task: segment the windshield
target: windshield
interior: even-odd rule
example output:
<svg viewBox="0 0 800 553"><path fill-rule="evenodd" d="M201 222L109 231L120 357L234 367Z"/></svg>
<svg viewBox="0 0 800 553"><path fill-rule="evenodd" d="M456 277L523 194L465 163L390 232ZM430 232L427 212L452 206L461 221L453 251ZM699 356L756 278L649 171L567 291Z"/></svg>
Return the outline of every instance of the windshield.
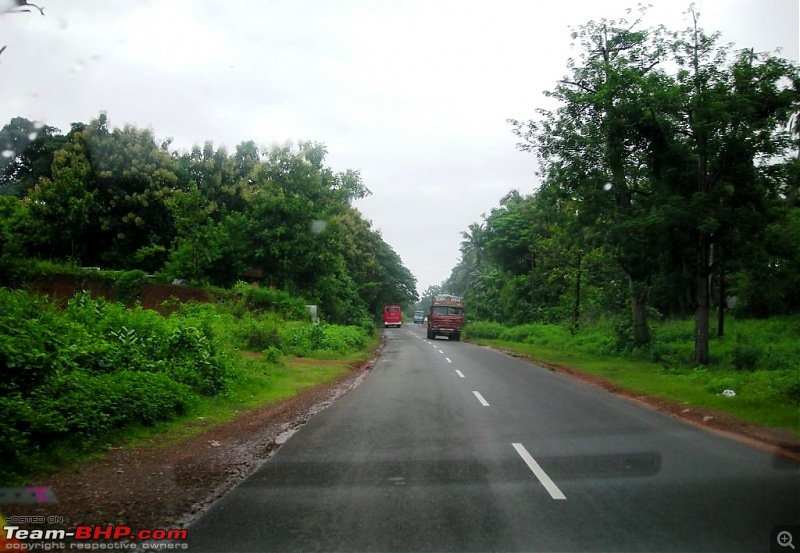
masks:
<svg viewBox="0 0 800 553"><path fill-rule="evenodd" d="M200 552L307 551L550 551L793 551L800 545L800 1L796 0L468 0L0 0L0 551L143 549Z"/></svg>
<svg viewBox="0 0 800 553"><path fill-rule="evenodd" d="M440 315L461 316L463 312L463 308L459 307L447 306L432 306L432 313L436 315Z"/></svg>

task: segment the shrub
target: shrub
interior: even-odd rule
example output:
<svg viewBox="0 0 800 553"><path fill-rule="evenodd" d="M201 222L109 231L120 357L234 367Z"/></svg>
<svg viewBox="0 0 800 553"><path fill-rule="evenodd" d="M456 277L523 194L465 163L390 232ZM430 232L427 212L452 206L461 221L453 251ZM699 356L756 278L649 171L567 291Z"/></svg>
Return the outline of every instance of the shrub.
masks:
<svg viewBox="0 0 800 553"><path fill-rule="evenodd" d="M273 346L270 346L262 352L266 361L275 364L282 364L282 354L281 350Z"/></svg>
<svg viewBox="0 0 800 553"><path fill-rule="evenodd" d="M139 270L133 270L129 271L123 271L112 273L111 275L115 283L115 288L116 296L122 303L130 304L139 299L142 289L148 282L146 272Z"/></svg>
<svg viewBox="0 0 800 553"><path fill-rule="evenodd" d="M252 286L242 282L238 282L233 288L233 292L241 297L241 299L249 312L261 312L270 311L282 314L291 319L298 320L307 319L308 315L305 305L305 301L284 291L270 289Z"/></svg>
<svg viewBox="0 0 800 553"><path fill-rule="evenodd" d="M466 337L471 338L499 339L506 328L501 323L485 321L474 321L465 326L465 333Z"/></svg>
<svg viewBox="0 0 800 553"><path fill-rule="evenodd" d="M272 348L279 350L281 349L281 338L277 329L273 327L259 326L254 326L247 337L247 348L254 351Z"/></svg>
<svg viewBox="0 0 800 553"><path fill-rule="evenodd" d="M372 327L368 330L358 326L351 325L345 326L320 323L289 327L289 338L284 340L283 352L301 357L308 355L315 351L327 351L341 353L348 353L365 347L372 332Z"/></svg>
<svg viewBox="0 0 800 553"><path fill-rule="evenodd" d="M755 370L761 354L760 348L758 347L741 334L737 334L735 344L732 353L732 359L733 365L736 370Z"/></svg>

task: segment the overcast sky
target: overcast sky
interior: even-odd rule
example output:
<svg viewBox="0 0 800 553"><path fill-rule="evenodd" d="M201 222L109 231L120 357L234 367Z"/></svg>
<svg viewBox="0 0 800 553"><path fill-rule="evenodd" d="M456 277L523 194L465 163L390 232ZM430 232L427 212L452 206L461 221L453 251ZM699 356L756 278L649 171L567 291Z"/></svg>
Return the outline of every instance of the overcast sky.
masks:
<svg viewBox="0 0 800 553"><path fill-rule="evenodd" d="M35 0L46 12L0 15L0 76L0 127L18 115L66 130L73 121L87 122L106 110L111 126L151 127L158 140L173 136L175 148L185 149L209 139L232 150L240 141L251 140L263 146L302 139L326 143L329 152L327 163L336 171L358 169L373 195L355 204L417 278L419 292L446 279L459 259L460 233L491 210L511 188L529 194L537 185L535 156L517 151L507 118L528 119L547 103L542 93L566 73L566 59L577 53L570 49L569 28L593 19L622 17L634 1L386 0L241 0L237 2L200 0ZM722 40L761 51L782 49L781 56L798 60L799 0L707 0L698 2L703 29L722 32ZM678 30L688 26L683 14L690 2L654 0L646 22ZM14 1L0 0L0 12Z"/></svg>

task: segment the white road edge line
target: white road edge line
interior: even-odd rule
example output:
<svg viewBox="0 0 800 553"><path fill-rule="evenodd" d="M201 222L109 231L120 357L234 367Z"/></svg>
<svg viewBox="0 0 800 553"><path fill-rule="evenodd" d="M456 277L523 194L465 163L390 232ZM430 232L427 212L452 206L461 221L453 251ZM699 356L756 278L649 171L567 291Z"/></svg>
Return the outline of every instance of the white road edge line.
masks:
<svg viewBox="0 0 800 553"><path fill-rule="evenodd" d="M451 358L445 357L445 359L448 363L452 363L453 362L449 359Z"/></svg>
<svg viewBox="0 0 800 553"><path fill-rule="evenodd" d="M558 500L566 500L565 496L561 491L529 453L521 443L512 443L512 445L517 452L546 489L553 499Z"/></svg>
<svg viewBox="0 0 800 553"><path fill-rule="evenodd" d="M455 370L459 377L464 378L465 378L465 375L459 370Z"/></svg>
<svg viewBox="0 0 800 553"><path fill-rule="evenodd" d="M438 352L443 354L444 352L441 350L437 348L437 350Z"/></svg>
<svg viewBox="0 0 800 553"><path fill-rule="evenodd" d="M490 405L483 397L478 391L473 391L473 393L481 404L485 407L491 406Z"/></svg>

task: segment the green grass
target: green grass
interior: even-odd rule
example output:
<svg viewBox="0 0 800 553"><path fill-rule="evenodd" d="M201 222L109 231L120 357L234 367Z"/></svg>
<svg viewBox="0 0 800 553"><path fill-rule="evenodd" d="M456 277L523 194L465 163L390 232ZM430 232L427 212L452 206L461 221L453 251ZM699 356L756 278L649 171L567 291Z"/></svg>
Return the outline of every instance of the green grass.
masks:
<svg viewBox="0 0 800 553"><path fill-rule="evenodd" d="M692 342L687 342L686 331L691 335L691 326L685 322L668 324L655 329L658 334L672 337L654 345L661 350L662 359L657 362L645 359L643 351L626 355L612 354L612 340L602 328L590 329L573 337L555 325L543 325L535 332L530 328L507 332L497 328L488 328L487 334L521 337L527 342L471 337L472 342L515 352L544 363L561 366L605 378L622 388L635 394L652 396L676 403L709 408L730 413L744 420L763 425L789 429L800 435L800 376L797 369L797 342L793 335L797 332L796 319L785 321L758 321L751 325L741 321L730 326L738 329L740 334L713 341L711 347L718 364L707 367L697 367L690 364ZM737 370L734 366L736 355L745 356L735 351L744 342L757 351L746 359L757 359L750 370ZM720 395L724 389L733 389L737 396L730 398ZM533 343L537 335L542 343Z"/></svg>
<svg viewBox="0 0 800 553"><path fill-rule="evenodd" d="M163 447L185 440L216 426L231 421L251 409L266 407L297 395L307 388L332 382L349 371L354 364L371 359L381 339L376 334L364 349L344 355L336 355L326 351L302 358L286 357L278 364L270 363L262 357L244 355L237 376L226 393L211 397L205 397L196 402L188 413L181 417L149 427L134 428L118 437L114 445L124 443L126 447L156 446Z"/></svg>
<svg viewBox="0 0 800 553"><path fill-rule="evenodd" d="M171 440L194 434L211 425L227 421L245 410L273 403L298 394L305 388L330 381L347 371L350 364L374 353L379 338L372 327L343 326L288 320L280 312L251 312L226 303L181 305L166 318L152 311L91 298L88 292L80 292L62 308L53 301L20 291L0 288L0 363L5 371L0 387L0 418L4 423L0 431L0 484L51 471L125 443L161 442L167 432Z"/></svg>

